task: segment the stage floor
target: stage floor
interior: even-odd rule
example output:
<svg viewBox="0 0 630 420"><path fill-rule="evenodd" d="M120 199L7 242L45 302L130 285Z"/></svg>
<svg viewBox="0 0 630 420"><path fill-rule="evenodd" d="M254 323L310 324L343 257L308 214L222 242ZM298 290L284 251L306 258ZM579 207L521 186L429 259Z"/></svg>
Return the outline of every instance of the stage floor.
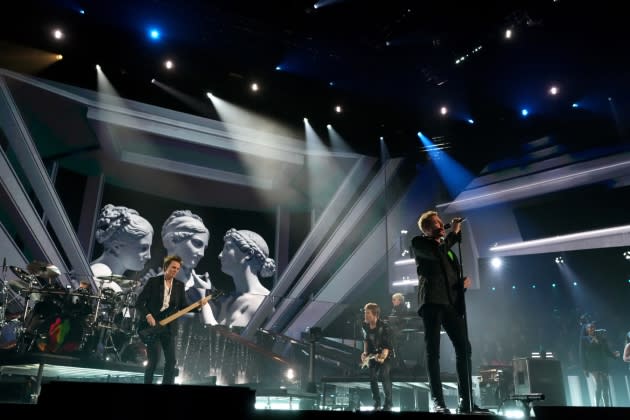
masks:
<svg viewBox="0 0 630 420"><path fill-rule="evenodd" d="M316 392L302 392L298 390L256 387L251 385L235 386L197 385L142 385L144 369L143 365L46 353L29 353L21 355L11 352L0 352L0 410L5 416L14 413L20 415L49 415L54 404L68 405L78 417L97 410L102 411L105 418L133 418L123 407L134 404L145 408L146 413L163 414L159 404L153 406L154 402L167 398L173 407L189 407L196 404L220 407L238 407L239 412L231 418L271 419L285 418L296 419L341 419L394 417L399 418L445 418L442 414L430 413L428 385L425 377L394 376L395 411L391 413L362 411L371 405L368 376L323 377ZM630 408L562 407L533 404L532 417L544 419L583 418L630 419ZM456 397L457 387L454 375L443 376L445 394ZM509 413L493 410L493 414L478 414L469 416L491 418L507 418ZM455 400L451 398L451 403L447 402L451 409ZM47 398L43 398L47 387L49 392Z"/></svg>
<svg viewBox="0 0 630 420"><path fill-rule="evenodd" d="M50 353L26 353L22 355L14 353L0 353L0 376L11 375L36 376L43 365L43 378L54 378L96 380L104 380L116 378L123 379L137 379L143 377L144 367L137 364L126 363L64 355L58 355Z"/></svg>

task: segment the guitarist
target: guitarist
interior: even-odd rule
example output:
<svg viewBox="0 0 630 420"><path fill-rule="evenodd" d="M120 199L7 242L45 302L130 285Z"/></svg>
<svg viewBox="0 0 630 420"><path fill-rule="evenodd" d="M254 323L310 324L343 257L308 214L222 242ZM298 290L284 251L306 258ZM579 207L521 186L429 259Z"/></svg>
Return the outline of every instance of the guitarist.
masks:
<svg viewBox="0 0 630 420"><path fill-rule="evenodd" d="M142 291L137 298L136 307L146 320L146 327L155 327L160 320L187 306L184 284L174 279L181 267L182 261L181 257L174 255L170 255L164 258L163 268L164 274L148 279ZM174 384L176 359L175 352L176 323L170 322L159 333L144 340L147 348L148 363L145 370L144 379L144 384L152 384L155 370L159 360L161 349L164 353L164 369L163 384Z"/></svg>
<svg viewBox="0 0 630 420"><path fill-rule="evenodd" d="M380 372L385 399L385 403L382 408L383 411L391 411L392 407L392 382L390 374L393 351L390 328L386 322L380 319L380 307L375 303L369 303L364 306L364 322L363 326L364 346L364 350L360 357L363 364L368 363L370 370L370 385L374 402L374 410L380 410L381 399L378 385L377 376Z"/></svg>

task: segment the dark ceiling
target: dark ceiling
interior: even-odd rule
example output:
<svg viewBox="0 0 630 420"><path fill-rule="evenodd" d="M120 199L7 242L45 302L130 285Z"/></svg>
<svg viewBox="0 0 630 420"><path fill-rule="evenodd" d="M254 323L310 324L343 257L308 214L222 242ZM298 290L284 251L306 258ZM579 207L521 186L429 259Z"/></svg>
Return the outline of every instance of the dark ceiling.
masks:
<svg viewBox="0 0 630 420"><path fill-rule="evenodd" d="M264 113L300 130L305 115L323 136L328 122L359 152L378 156L380 135L384 137L391 154L425 158L416 136L417 130L450 143L450 152L470 169L478 170L490 162L520 154L524 143L549 134L568 148L615 145L626 141L630 65L625 43L627 36L621 3L557 1L435 2L392 0L385 2L361 0L327 0L314 10L314 1L161 0L47 1L16 1L0 18L0 45L5 51L0 66L77 86L96 89L94 64L99 64L121 96L185 112L217 118L211 107L201 108L188 104L150 83L152 77L204 104L207 91L254 111ZM65 59L35 73L26 67L26 61L11 54L17 44L63 54ZM162 29L161 41L150 41L146 34L151 24ZM61 27L67 36L59 42L51 37L53 27ZM247 89L252 80L261 84L261 91L254 95ZM162 64L168 57L176 63L170 72ZM553 83L560 89L555 97L546 92ZM512 28L513 39L504 39L505 28ZM523 106L531 110L527 119L519 115ZM448 106L449 116L440 116L439 107ZM343 106L343 114L333 112L336 104ZM464 61L456 65L457 58L468 55Z"/></svg>

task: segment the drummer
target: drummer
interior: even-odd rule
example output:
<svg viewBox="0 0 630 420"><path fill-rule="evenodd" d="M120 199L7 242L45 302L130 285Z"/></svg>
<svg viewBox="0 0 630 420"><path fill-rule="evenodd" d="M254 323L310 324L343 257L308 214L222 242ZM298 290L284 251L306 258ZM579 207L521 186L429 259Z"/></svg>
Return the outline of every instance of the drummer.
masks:
<svg viewBox="0 0 630 420"><path fill-rule="evenodd" d="M44 262L34 261L27 265L27 270L30 275L28 278L30 285L30 299L34 304L32 309L25 318L24 325L27 332L32 333L37 333L41 328L45 329L50 324L51 320L60 315L64 309L65 301L65 290L59 281L60 270L55 266ZM35 285L39 282L39 287Z"/></svg>

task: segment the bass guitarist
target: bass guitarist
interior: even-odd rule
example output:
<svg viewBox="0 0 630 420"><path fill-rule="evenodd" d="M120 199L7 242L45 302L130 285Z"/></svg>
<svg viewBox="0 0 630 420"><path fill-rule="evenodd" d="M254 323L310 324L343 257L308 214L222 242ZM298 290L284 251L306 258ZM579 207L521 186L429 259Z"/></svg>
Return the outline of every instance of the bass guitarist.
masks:
<svg viewBox="0 0 630 420"><path fill-rule="evenodd" d="M390 374L393 351L390 328L386 322L380 319L380 307L375 303L369 303L364 306L364 322L363 326L364 344L364 350L361 356L361 363L370 367L370 385L374 402L374 411L381 411L381 400L378 384L378 375L380 372L385 398L385 402L382 408L382 411L392 411L392 380Z"/></svg>
<svg viewBox="0 0 630 420"><path fill-rule="evenodd" d="M137 298L136 307L146 320L146 327L156 327L159 321L187 306L184 284L174 279L180 269L182 261L181 257L174 255L170 255L164 258L163 268L164 274L148 279L142 291ZM160 358L160 351L164 352L164 369L163 384L174 384L176 359L175 354L176 323L172 322L160 329L158 333L143 337L147 350L148 363L145 369L144 378L144 384L152 384L155 370Z"/></svg>

